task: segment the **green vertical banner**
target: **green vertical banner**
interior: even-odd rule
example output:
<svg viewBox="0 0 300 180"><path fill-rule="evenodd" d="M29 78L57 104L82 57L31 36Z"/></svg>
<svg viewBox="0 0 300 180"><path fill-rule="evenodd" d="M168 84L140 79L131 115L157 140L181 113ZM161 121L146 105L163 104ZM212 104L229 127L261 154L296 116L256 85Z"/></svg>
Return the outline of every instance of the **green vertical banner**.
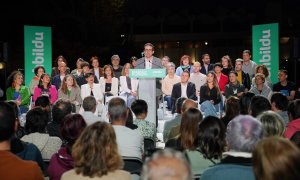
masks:
<svg viewBox="0 0 300 180"><path fill-rule="evenodd" d="M279 68L279 32L278 23L272 23L274 24L270 24L256 25L252 26L252 41L253 60L258 64L265 64L268 69L270 73L269 77L270 77L271 80L273 84L274 83L278 81L278 77L277 76Z"/></svg>
<svg viewBox="0 0 300 180"><path fill-rule="evenodd" d="M25 67L25 86L29 86L31 79L35 76L34 72L34 68L37 66L44 66L47 74L51 73L52 67L52 44L51 31L51 27L31 26L24 26L24 39L25 63L24 61Z"/></svg>

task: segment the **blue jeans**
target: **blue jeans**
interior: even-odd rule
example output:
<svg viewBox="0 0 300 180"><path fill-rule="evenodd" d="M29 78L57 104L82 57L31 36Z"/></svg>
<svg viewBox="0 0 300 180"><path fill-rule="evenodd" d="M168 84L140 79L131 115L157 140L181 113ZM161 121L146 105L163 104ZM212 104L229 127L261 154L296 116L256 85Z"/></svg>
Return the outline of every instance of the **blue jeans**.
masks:
<svg viewBox="0 0 300 180"><path fill-rule="evenodd" d="M213 116L218 117L217 112L221 111L220 110L220 103L215 105L209 101L208 100L203 102L202 103L200 109L204 114L205 117L209 116Z"/></svg>
<svg viewBox="0 0 300 180"><path fill-rule="evenodd" d="M164 95L164 101L167 101L167 106L169 107L167 107L170 112L172 109L172 100L171 96L166 95L165 97Z"/></svg>

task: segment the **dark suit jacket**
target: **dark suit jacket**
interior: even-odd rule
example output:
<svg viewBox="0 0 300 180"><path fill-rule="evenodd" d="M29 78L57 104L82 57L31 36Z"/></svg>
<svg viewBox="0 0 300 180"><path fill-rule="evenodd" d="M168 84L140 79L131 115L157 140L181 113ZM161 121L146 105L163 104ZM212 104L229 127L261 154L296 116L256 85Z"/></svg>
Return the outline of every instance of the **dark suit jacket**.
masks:
<svg viewBox="0 0 300 180"><path fill-rule="evenodd" d="M81 76L76 76L76 81L79 87L80 87L84 84L88 84L87 83L86 79L83 74L79 75ZM99 83L98 78L97 79L96 75L94 75L94 83L97 83L95 84Z"/></svg>
<svg viewBox="0 0 300 180"><path fill-rule="evenodd" d="M200 73L201 72L203 74L207 75L208 73L205 68L203 64L201 67ZM214 70L213 69L213 64L209 64L208 67L208 71Z"/></svg>
<svg viewBox="0 0 300 180"><path fill-rule="evenodd" d="M181 97L181 82L174 84L172 91L171 98L172 96L172 112L175 112L175 103L178 98ZM188 82L187 87L187 91L186 93L189 99L197 100L196 93L196 88L194 83L190 82Z"/></svg>
<svg viewBox="0 0 300 180"><path fill-rule="evenodd" d="M53 77L52 80L52 85L54 85L58 91L59 87L60 89L61 83L60 75L57 75Z"/></svg>

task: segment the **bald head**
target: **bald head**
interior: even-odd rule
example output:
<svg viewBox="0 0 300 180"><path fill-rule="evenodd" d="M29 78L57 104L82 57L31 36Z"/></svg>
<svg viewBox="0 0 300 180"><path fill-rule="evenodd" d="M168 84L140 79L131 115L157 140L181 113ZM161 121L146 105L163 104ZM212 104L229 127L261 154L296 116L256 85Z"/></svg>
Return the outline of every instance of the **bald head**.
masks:
<svg viewBox="0 0 300 180"><path fill-rule="evenodd" d="M154 154L151 159L146 162L143 168L142 177L143 180L190 180L191 178L191 173L190 168L187 162L181 153L177 151L169 149L165 149Z"/></svg>
<svg viewBox="0 0 300 180"><path fill-rule="evenodd" d="M182 113L186 111L187 109L192 108L197 108L197 104L194 100L190 99L186 99L183 103L182 105L181 112Z"/></svg>

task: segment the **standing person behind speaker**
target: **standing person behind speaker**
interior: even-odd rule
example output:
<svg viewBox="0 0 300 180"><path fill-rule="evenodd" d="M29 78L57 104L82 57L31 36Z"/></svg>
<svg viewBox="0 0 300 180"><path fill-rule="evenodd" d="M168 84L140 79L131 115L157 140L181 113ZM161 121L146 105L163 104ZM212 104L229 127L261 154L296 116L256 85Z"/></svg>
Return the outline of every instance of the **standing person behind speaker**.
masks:
<svg viewBox="0 0 300 180"><path fill-rule="evenodd" d="M57 75L59 74L59 68L58 68L60 63L63 62L67 65L67 60L63 57L65 56L59 55L56 59L55 63L55 67L52 68L51 77L52 78ZM70 73L70 69L68 66L66 69L66 73L68 74Z"/></svg>

